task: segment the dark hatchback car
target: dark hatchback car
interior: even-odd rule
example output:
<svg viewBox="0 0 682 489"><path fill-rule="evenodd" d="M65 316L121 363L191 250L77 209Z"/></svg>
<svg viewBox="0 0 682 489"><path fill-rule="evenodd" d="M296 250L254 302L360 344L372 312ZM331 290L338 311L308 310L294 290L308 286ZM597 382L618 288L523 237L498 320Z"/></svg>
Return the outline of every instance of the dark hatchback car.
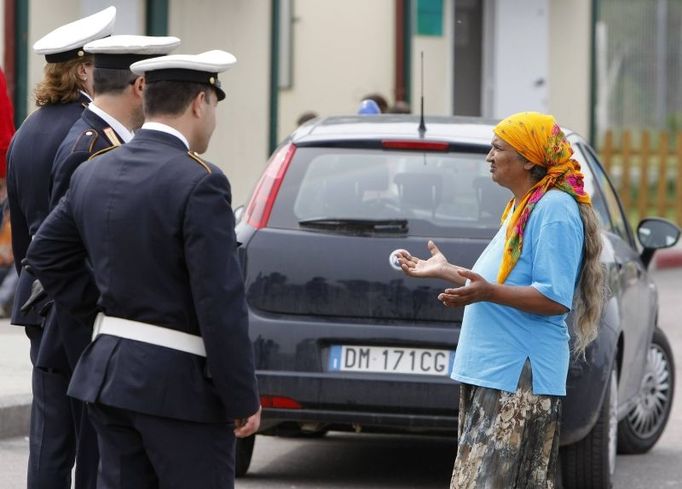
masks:
<svg viewBox="0 0 682 489"><path fill-rule="evenodd" d="M261 434L319 436L330 430L394 433L406 432L457 436L458 384L449 378L463 311L444 308L436 299L446 282L407 278L398 268L391 252L402 247L424 257L428 238L434 240L451 262L470 268L500 225L500 215L511 193L491 181L486 155L490 147L493 122L458 118L426 118L426 132L418 132L419 119L410 115L318 118L299 128L275 151L246 208L238 210L237 237L244 271L251 330L263 408ZM564 488L609 488L617 450L640 454L653 446L665 428L672 402L674 382L673 356L663 332L657 328L657 292L645 269L655 249L674 245L680 235L677 226L654 218L640 223L637 244L617 197L593 150L576 134L566 131L585 174L585 182L601 222L604 242L603 261L607 273L609 292L598 339L587 349L587 361L572 360L562 420L562 468ZM238 474L246 473L253 449L253 438L238 442Z"/></svg>

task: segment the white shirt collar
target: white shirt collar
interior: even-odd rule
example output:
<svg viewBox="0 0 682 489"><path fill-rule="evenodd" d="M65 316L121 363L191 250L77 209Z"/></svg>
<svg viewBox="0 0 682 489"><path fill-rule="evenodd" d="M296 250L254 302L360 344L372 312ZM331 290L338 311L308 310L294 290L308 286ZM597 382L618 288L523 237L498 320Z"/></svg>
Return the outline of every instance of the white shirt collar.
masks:
<svg viewBox="0 0 682 489"><path fill-rule="evenodd" d="M86 92L82 90L79 90L79 92L83 95L90 101L92 101L92 97Z"/></svg>
<svg viewBox="0 0 682 489"><path fill-rule="evenodd" d="M145 122L141 129L155 130L169 134L174 136L181 140L189 151L189 143L187 139L181 132L174 128L168 125L158 122Z"/></svg>
<svg viewBox="0 0 682 489"><path fill-rule="evenodd" d="M115 118L97 106L92 102L88 105L88 109L90 110L103 120L122 138L124 143L128 143L133 137L133 133L129 130L121 123Z"/></svg>

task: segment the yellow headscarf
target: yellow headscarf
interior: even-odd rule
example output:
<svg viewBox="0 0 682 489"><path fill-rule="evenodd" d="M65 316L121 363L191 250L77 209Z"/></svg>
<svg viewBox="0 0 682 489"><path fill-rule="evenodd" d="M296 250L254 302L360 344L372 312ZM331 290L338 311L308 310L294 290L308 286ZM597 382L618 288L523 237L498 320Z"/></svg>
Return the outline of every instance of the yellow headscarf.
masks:
<svg viewBox="0 0 682 489"><path fill-rule="evenodd" d="M520 257L523 244L523 233L533 208L549 189L556 188L572 195L578 203L591 204L591 200L583 187L583 175L578 162L571 158L573 151L563 132L552 116L535 112L525 112L511 115L499 123L493 130L496 135L510 145L527 160L547 169L547 174L525 194L514 210L506 230L506 239L502 262L497 276L498 284L504 282ZM503 223L514 205L514 198L507 205L502 216Z"/></svg>

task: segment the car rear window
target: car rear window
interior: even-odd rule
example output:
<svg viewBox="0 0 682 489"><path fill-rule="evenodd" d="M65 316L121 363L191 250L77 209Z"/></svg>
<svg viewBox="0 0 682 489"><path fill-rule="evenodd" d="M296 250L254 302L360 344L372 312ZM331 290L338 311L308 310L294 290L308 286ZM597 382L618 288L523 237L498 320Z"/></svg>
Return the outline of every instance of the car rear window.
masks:
<svg viewBox="0 0 682 489"><path fill-rule="evenodd" d="M306 222L321 220L345 221L384 220L406 220L409 236L490 238L499 227L501 213L511 196L510 191L492 182L485 156L488 148L481 146L481 152L450 153L338 148L298 148L286 174L274 205L269 223L270 228L303 229ZM342 226L328 232L342 232Z"/></svg>

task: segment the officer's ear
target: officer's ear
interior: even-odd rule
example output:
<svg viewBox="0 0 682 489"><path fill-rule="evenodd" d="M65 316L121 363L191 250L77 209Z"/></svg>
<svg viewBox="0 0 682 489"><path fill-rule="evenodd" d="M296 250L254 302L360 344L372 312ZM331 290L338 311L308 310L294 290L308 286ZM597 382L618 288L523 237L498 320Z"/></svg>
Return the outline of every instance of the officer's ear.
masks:
<svg viewBox="0 0 682 489"><path fill-rule="evenodd" d="M200 90L195 96L192 102L191 106L192 114L196 117L201 118L206 108L206 104L208 103L206 91Z"/></svg>
<svg viewBox="0 0 682 489"><path fill-rule="evenodd" d="M135 79L131 84L133 88L133 92L137 94L141 97L142 97L145 85L145 80L143 76L140 76L136 78Z"/></svg>

